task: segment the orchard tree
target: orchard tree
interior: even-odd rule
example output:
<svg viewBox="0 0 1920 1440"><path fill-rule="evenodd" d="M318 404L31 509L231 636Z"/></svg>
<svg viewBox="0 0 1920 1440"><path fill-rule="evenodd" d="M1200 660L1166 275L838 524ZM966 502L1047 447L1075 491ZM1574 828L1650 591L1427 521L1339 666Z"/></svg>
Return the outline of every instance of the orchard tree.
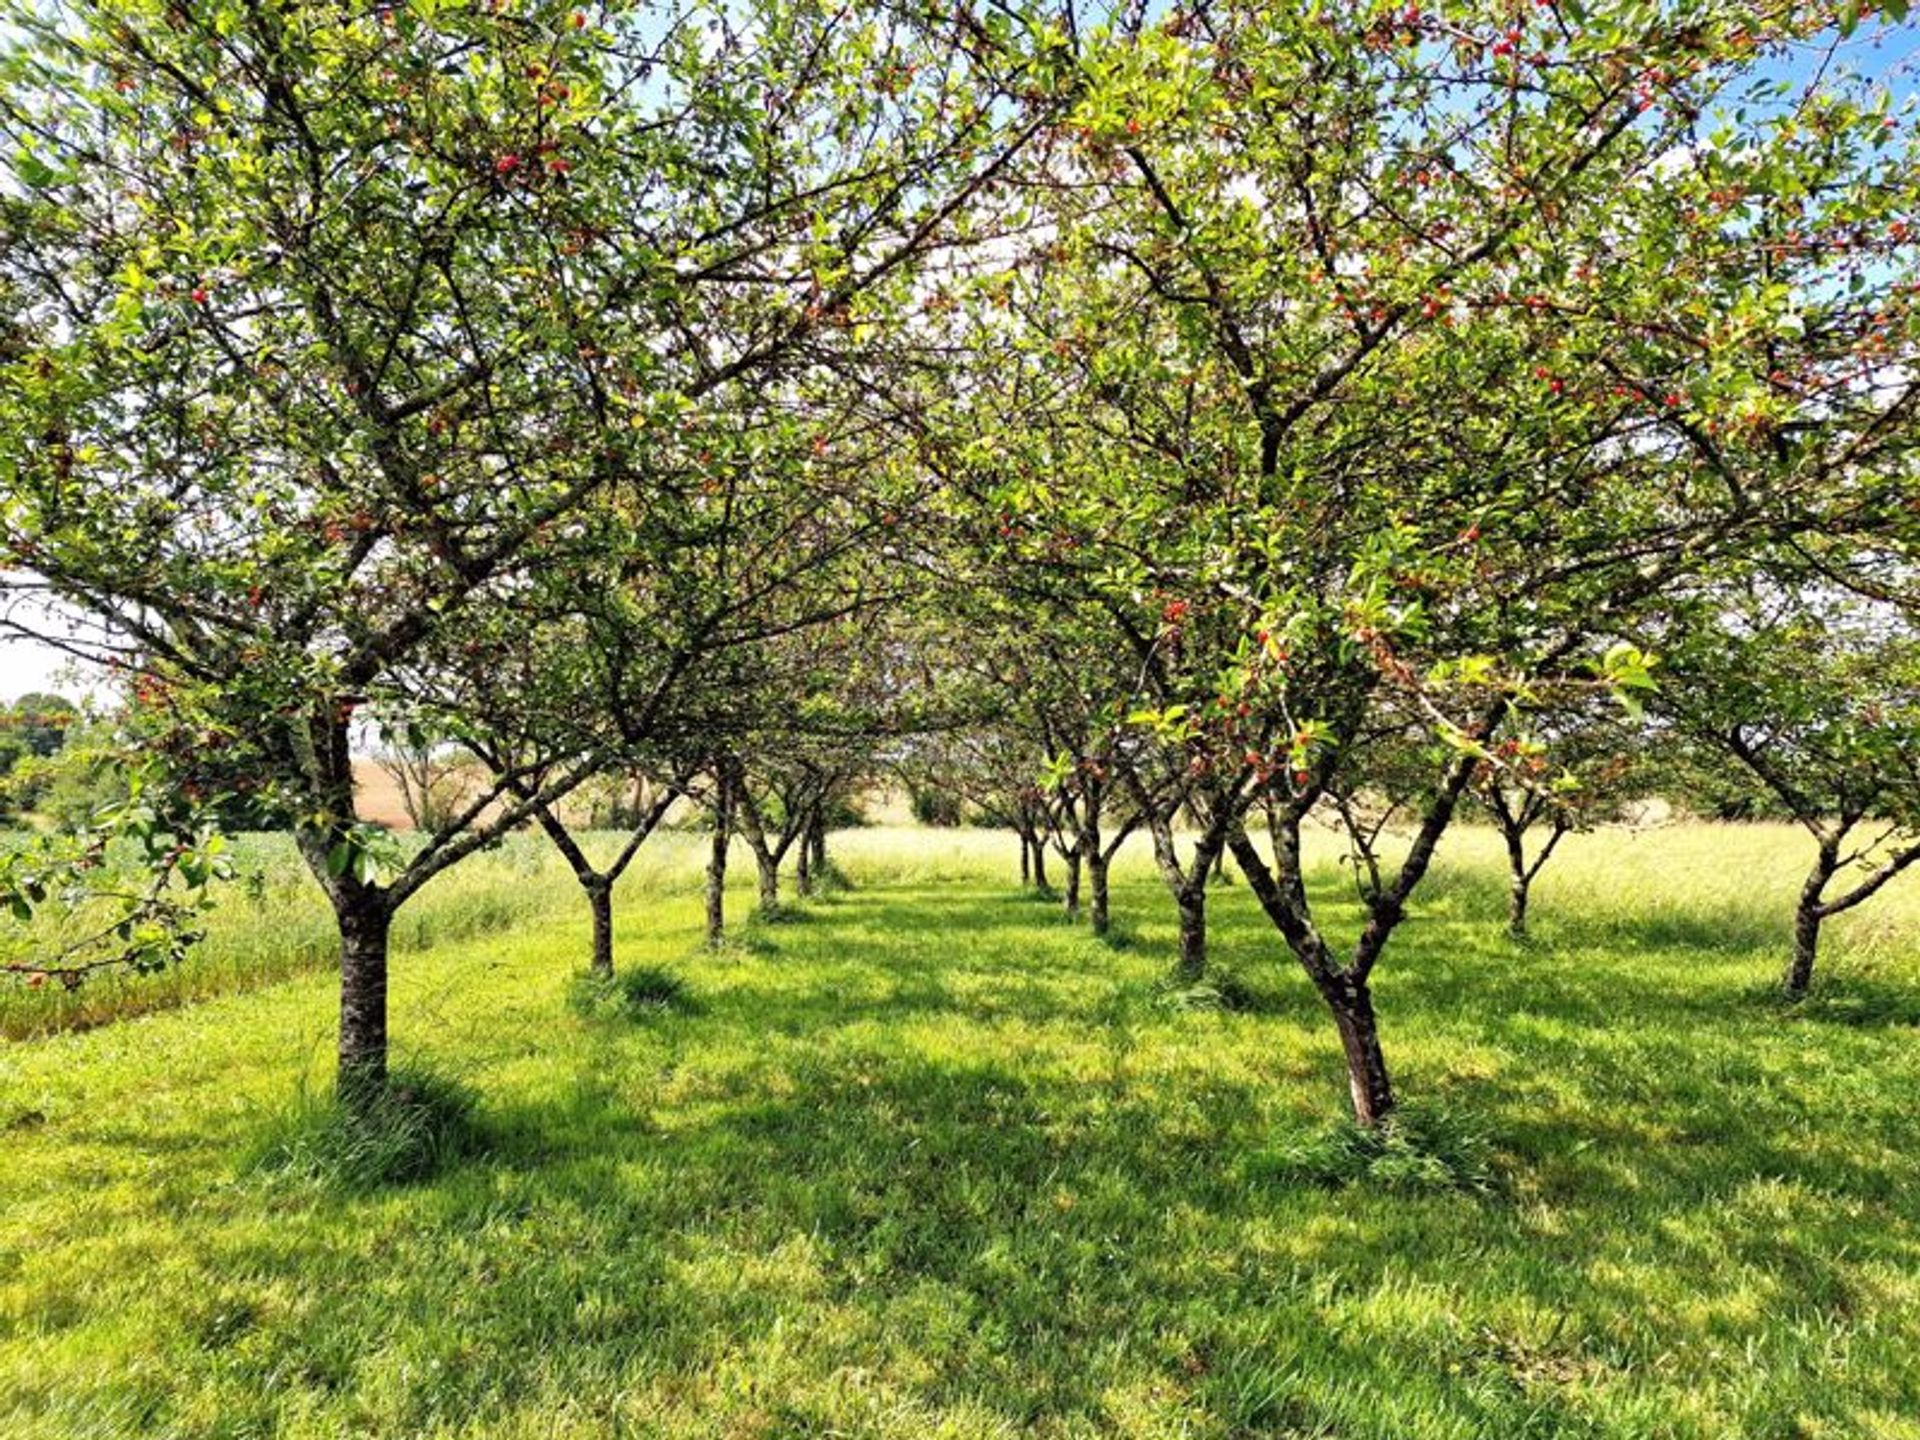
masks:
<svg viewBox="0 0 1920 1440"><path fill-rule="evenodd" d="M1637 753L1655 740L1632 712L1624 713L1602 699L1575 697L1559 706L1546 704L1530 717L1531 724L1502 739L1494 748L1494 762L1483 764L1473 778L1471 796L1499 833L1508 865L1508 934L1515 940L1527 939L1532 886L1568 835L1620 820L1636 802L1650 794L1655 771L1638 760Z"/></svg>
<svg viewBox="0 0 1920 1440"><path fill-rule="evenodd" d="M985 719L910 738L908 754L894 766L910 788L934 790L956 797L963 821L1012 831L1020 845L1019 882L1022 888L1043 896L1052 894L1045 864L1050 836L1058 822L1053 810L1055 796L1040 783L1048 758L1013 726ZM1002 709L997 702L988 702L995 713Z"/></svg>
<svg viewBox="0 0 1920 1440"><path fill-rule="evenodd" d="M799 663L851 685L845 658L822 636L868 605L867 555L884 526L887 487L863 465L828 458L853 441L832 423L833 389L806 374L784 376L779 393L745 396L702 432L706 446L682 473L658 473L644 491L616 487L568 521L569 561L529 576L509 607L445 632L398 672L421 716L526 804L583 889L594 924L589 973L604 979L613 974L613 890L676 801L696 799L696 778L708 771L717 806L730 813L751 797L732 764L715 765L717 751L752 743L786 723L792 695L816 683ZM626 836L608 860L595 859L578 807L541 798L545 774L583 754L602 757L596 784L636 785L644 792L621 824ZM826 845L817 803L800 812L803 892ZM725 838L721 837L717 885L724 886ZM822 804L841 777L824 778Z"/></svg>
<svg viewBox="0 0 1920 1440"><path fill-rule="evenodd" d="M1791 955L1781 982L1788 998L1804 998L1812 984L1823 922L1866 902L1920 859L1920 628L1912 615L1834 586L1794 565L1764 565L1694 595L1656 635L1666 656L1656 706L1686 737L1742 767L1813 840L1815 854L1795 903Z"/></svg>
<svg viewBox="0 0 1920 1440"><path fill-rule="evenodd" d="M418 832L436 832L443 829L470 795L474 777L471 760L444 742L402 722L396 727L383 726L376 762L396 787L409 824Z"/></svg>
<svg viewBox="0 0 1920 1440"><path fill-rule="evenodd" d="M1149 596L1184 606L1182 648L1161 647L1167 677L1139 720L1163 743L1201 751L1221 789L1265 821L1267 848L1235 829L1227 842L1264 910L1329 1007L1343 1046L1356 1118L1376 1125L1395 1103L1374 1007L1372 977L1474 779L1562 688L1645 688L1644 657L1607 638L1680 579L1725 563L1766 535L1886 523L1899 506L1887 456L1911 445L1912 376L1891 364L1911 336L1913 240L1894 222L1915 200L1911 139L1872 97L1831 74L1783 100L1768 66L1830 25L1826 6L1701 5L1669 18L1630 5L1591 7L1577 25L1552 7L1181 9L1082 37L1084 89L1075 111L1029 159L1033 244L962 298L973 359L966 386L928 425L923 450L1025 553L1075 577L1082 615L1119 617L1114 643L1138 646ZM1440 743L1408 834L1362 870L1363 920L1350 939L1328 934L1301 867L1301 826L1328 793L1355 793L1381 716L1412 716ZM996 435L979 421L997 410L1034 420Z"/></svg>
<svg viewBox="0 0 1920 1440"><path fill-rule="evenodd" d="M999 174L1044 105L1043 82L1018 75L1018 35L882 9L855 20L810 3L729 6L237 4L7 6L0 125L20 183L0 199L0 289L6 301L0 396L8 591L42 587L94 628L75 648L120 668L175 759L284 813L333 907L342 939L340 1064L343 1093L358 1099L385 1081L387 938L394 911L430 879L582 782L609 758L591 750L539 757L537 788L523 795L503 776L417 850L384 847L354 812L351 731L360 708L410 700L395 672L439 634L512 611L529 578L576 562L602 525L574 534L569 518L592 506L621 525L662 476L688 476L769 377L853 355L972 196ZM1012 81L1032 91L1019 110L993 100Z"/></svg>
<svg viewBox="0 0 1920 1440"><path fill-rule="evenodd" d="M878 771L885 748L919 727L917 694L900 680L889 634L892 605L903 594L892 586L884 553L870 553L837 571L822 568L788 598L809 616L805 622L785 625L743 654L730 688L736 710L758 717L740 727L719 759L720 783L729 797L731 822L755 858L761 915L773 917L781 911L780 875L790 856L794 858L796 891L805 899L827 875L827 837L834 812L863 779Z"/></svg>

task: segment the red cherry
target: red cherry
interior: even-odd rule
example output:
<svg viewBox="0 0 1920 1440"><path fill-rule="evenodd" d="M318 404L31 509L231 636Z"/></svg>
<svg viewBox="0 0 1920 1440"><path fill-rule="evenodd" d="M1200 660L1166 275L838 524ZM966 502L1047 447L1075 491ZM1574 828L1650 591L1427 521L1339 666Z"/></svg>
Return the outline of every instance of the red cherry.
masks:
<svg viewBox="0 0 1920 1440"><path fill-rule="evenodd" d="M496 162L494 168L497 175L507 175L519 167L521 160L519 154L510 152L500 157Z"/></svg>
<svg viewBox="0 0 1920 1440"><path fill-rule="evenodd" d="M209 291L203 287L195 287L191 292L190 298L195 305L205 305L209 299Z"/></svg>

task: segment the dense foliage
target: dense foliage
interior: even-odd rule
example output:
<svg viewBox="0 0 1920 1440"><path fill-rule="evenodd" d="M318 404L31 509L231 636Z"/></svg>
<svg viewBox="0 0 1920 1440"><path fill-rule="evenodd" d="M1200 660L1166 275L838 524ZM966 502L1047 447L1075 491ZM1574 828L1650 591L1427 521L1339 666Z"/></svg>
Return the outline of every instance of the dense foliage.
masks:
<svg viewBox="0 0 1920 1440"><path fill-rule="evenodd" d="M15 182L0 189L0 521L14 600L52 599L43 627L114 673L140 791L4 872L13 911L121 903L86 949L7 962L32 981L177 955L234 809L291 829L336 917L341 957L340 1073L350 1101L384 1085L389 939L396 913L429 881L519 826L538 825L565 858L594 910L596 984L612 975L611 886L675 807L711 812L708 936L720 941L730 836L753 852L764 913L823 878L834 807L883 770L1018 832L1026 881L1064 876L1064 910L1106 934L1113 858L1141 833L1179 918L1178 984L1208 979L1207 895L1229 856L1340 1035L1357 1120L1379 1126L1397 1104L1372 986L1455 818L1477 804L1506 836L1514 933L1557 839L1650 792L1684 803L1708 753L1731 757L1817 840L1787 989L1807 990L1820 918L1863 902L1915 859L1916 410L1920 402L1920 130L1895 81L1848 64L1862 45L1911 42L1901 5L1724 1L1183 6L529 3L100 3L7 6L0 115ZM352 759L368 739L462 771L410 844L377 831L357 809ZM1340 832L1359 917L1330 910L1304 883L1303 835L1324 820ZM632 793L610 860L580 843L581 796ZM123 832L144 846L130 882L100 859Z"/></svg>

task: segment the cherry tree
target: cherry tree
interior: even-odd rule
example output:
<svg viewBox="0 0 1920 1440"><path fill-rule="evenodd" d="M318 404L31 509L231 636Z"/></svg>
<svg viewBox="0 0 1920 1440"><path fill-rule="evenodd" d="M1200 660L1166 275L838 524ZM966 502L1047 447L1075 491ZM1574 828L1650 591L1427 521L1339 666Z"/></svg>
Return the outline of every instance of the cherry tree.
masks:
<svg viewBox="0 0 1920 1440"><path fill-rule="evenodd" d="M1812 984L1824 921L1864 904L1920 859L1920 632L1911 613L1822 582L1796 565L1777 563L1730 578L1691 597L1657 634L1666 658L1655 705L1685 738L1740 766L1813 840L1814 857L1795 901L1791 955L1781 986L1789 998L1805 997Z"/></svg>
<svg viewBox="0 0 1920 1440"><path fill-rule="evenodd" d="M206 773L283 813L334 909L342 941L340 1063L344 1093L370 1093L385 1080L387 937L394 912L434 876L583 782L608 759L590 747L503 775L417 849L385 846L354 810L351 732L360 709L409 699L394 674L434 637L512 609L531 577L565 568L736 434L725 418L760 393L769 376L855 354L922 256L1026 138L1032 120L993 101L1023 63L1013 48L962 24L879 10L853 24L811 5L579 7L544 0L517 6L8 6L0 126L21 183L0 202L6 338L0 384L9 593L41 586L94 627L74 648L123 669L149 715L175 729ZM570 518L589 508L605 521L576 532Z"/></svg>
<svg viewBox="0 0 1920 1440"><path fill-rule="evenodd" d="M1821 44L1832 17L1823 6L1703 7L1681 20L1598 6L1580 18L1486 6L1307 13L1192 7L1082 37L1080 104L1027 160L1035 243L971 290L977 368L949 412L957 439L926 447L1034 561L1071 576L1081 614L1112 621L1114 645L1152 649L1166 676L1137 718L1161 745L1196 752L1222 796L1264 823L1266 846L1229 824L1228 844L1265 912L1328 1006L1345 1053L1356 1118L1375 1125L1395 1104L1374 1006L1372 977L1476 778L1562 689L1645 689L1646 657L1611 636L1676 582L1728 562L1768 535L1888 523L1898 509L1885 457L1906 447L1913 378L1891 361L1912 332L1912 145L1869 88L1823 75L1782 102L1774 62L1790 47ZM1390 853L1361 858L1362 923L1350 938L1328 933L1301 866L1301 827L1322 800L1364 787L1370 734L1412 715L1436 742L1428 778ZM985 394L1033 424L995 435L973 419ZM1181 605L1178 648L1153 613Z"/></svg>

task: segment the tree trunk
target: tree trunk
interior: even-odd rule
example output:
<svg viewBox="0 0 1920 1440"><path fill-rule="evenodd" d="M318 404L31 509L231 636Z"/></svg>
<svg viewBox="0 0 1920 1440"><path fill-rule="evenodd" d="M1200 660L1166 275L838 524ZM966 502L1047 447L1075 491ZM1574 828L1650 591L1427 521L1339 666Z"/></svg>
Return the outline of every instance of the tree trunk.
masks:
<svg viewBox="0 0 1920 1440"><path fill-rule="evenodd" d="M1825 889L1838 868L1838 847L1823 842L1814 866L1803 884L1796 911L1793 954L1783 979L1784 994L1795 1001L1804 998L1810 988L1817 955Z"/></svg>
<svg viewBox="0 0 1920 1440"><path fill-rule="evenodd" d="M706 887L705 892L707 945L717 948L723 943L725 930L725 887L731 832L729 808L723 800L717 804L709 858L706 871Z"/></svg>
<svg viewBox="0 0 1920 1440"><path fill-rule="evenodd" d="M827 848L828 826L824 806L816 809L810 819L807 843L811 850L811 867L816 878L823 878L828 862L828 852Z"/></svg>
<svg viewBox="0 0 1920 1440"><path fill-rule="evenodd" d="M1090 892L1089 919L1091 931L1095 936L1106 936L1110 927L1109 865L1107 858L1095 847L1089 850L1085 860Z"/></svg>
<svg viewBox="0 0 1920 1440"><path fill-rule="evenodd" d="M1027 836L1023 833L1019 835L1020 847L1020 884L1022 889L1029 888L1031 883L1031 845Z"/></svg>
<svg viewBox="0 0 1920 1440"><path fill-rule="evenodd" d="M795 879L796 894L803 898L811 897L814 892L814 876L812 864L813 851L811 833L805 834L797 848Z"/></svg>
<svg viewBox="0 0 1920 1440"><path fill-rule="evenodd" d="M778 911L780 901L779 892L779 867L769 851L756 850L755 858L758 877L759 899L759 908L763 915L771 915Z"/></svg>
<svg viewBox="0 0 1920 1440"><path fill-rule="evenodd" d="M589 971L595 978L611 980L614 974L613 939L612 884L602 878L586 887L593 920L592 956Z"/></svg>
<svg viewBox="0 0 1920 1440"><path fill-rule="evenodd" d="M1200 882L1176 892L1175 899L1179 917L1179 955L1176 972L1177 979L1184 984L1195 984L1205 976L1207 966L1206 884L1205 871L1201 871Z"/></svg>
<svg viewBox="0 0 1920 1440"><path fill-rule="evenodd" d="M1508 910L1508 935L1515 941L1525 941L1528 937L1528 910L1531 881L1522 871L1511 876Z"/></svg>
<svg viewBox="0 0 1920 1440"><path fill-rule="evenodd" d="M1796 914L1793 954L1784 978L1784 989L1787 996L1796 1000L1804 998L1809 991L1817 955L1821 917L1817 908L1811 908L1803 903Z"/></svg>
<svg viewBox="0 0 1920 1440"><path fill-rule="evenodd" d="M1374 1128L1387 1116L1396 1102L1379 1038L1377 1022L1366 982L1337 977L1320 988L1334 1016L1344 1050L1355 1119L1362 1127Z"/></svg>
<svg viewBox="0 0 1920 1440"><path fill-rule="evenodd" d="M1032 843L1032 859L1033 863L1032 884L1034 890L1043 895L1049 892L1051 888L1046 869L1046 847L1044 841L1036 839Z"/></svg>
<svg viewBox="0 0 1920 1440"><path fill-rule="evenodd" d="M349 1104L377 1093L386 1083L388 1064L388 954L391 912L383 897L357 887L355 893L336 891L333 897L341 942L341 974L337 1088Z"/></svg>
<svg viewBox="0 0 1920 1440"><path fill-rule="evenodd" d="M1082 856L1076 852L1067 857L1068 874L1062 902L1063 913L1069 920L1077 920L1080 913L1080 891L1082 867Z"/></svg>
<svg viewBox="0 0 1920 1440"><path fill-rule="evenodd" d="M1215 852L1211 865L1211 878L1213 883L1224 885L1231 884L1231 876L1225 865L1226 857L1226 849L1224 845Z"/></svg>
<svg viewBox="0 0 1920 1440"><path fill-rule="evenodd" d="M1507 829L1505 837L1510 877L1508 915L1508 933L1511 939L1522 940L1527 938L1527 915L1531 878L1528 873L1521 836Z"/></svg>

